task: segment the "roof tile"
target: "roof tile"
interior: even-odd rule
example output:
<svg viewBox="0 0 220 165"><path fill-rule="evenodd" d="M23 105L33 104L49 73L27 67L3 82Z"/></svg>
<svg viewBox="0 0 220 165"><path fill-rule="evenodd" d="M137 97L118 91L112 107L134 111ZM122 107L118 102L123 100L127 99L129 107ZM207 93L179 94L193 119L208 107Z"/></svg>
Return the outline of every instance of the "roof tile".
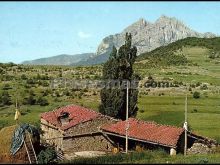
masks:
<svg viewBox="0 0 220 165"><path fill-rule="evenodd" d="M94 119L101 115L100 113L94 111L80 106L74 105L69 105L64 107L58 108L59 109L53 111L47 112L41 114L41 118L42 118L47 121L51 124L61 129L61 130L65 130L78 124L84 122ZM70 120L68 124L62 126L59 121L58 118L63 112L68 112L69 114L69 120Z"/></svg>
<svg viewBox="0 0 220 165"><path fill-rule="evenodd" d="M129 118L128 121L129 122L128 137L130 137L138 139L155 143L160 143L158 144L169 146L176 147L179 137L183 132L184 130L185 129L172 126L161 125L154 122L146 122L138 120L133 118ZM109 125L105 125L100 128L104 130L105 131L110 132L125 136L126 134L125 127L126 129L126 121L119 121L119 122Z"/></svg>

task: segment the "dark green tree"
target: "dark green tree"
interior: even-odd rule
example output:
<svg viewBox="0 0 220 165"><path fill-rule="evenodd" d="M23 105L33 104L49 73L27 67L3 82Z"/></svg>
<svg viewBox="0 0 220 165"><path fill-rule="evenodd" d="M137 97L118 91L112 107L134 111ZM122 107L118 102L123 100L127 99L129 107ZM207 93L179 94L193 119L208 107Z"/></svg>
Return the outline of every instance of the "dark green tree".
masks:
<svg viewBox="0 0 220 165"><path fill-rule="evenodd" d="M36 102L36 100L34 96L35 96L34 92L31 90L30 89L28 98L26 98L24 102L26 102L24 104L34 105Z"/></svg>
<svg viewBox="0 0 220 165"><path fill-rule="evenodd" d="M40 96L37 101L37 102L40 106L44 106L49 105L49 103L47 99L43 97Z"/></svg>
<svg viewBox="0 0 220 165"><path fill-rule="evenodd" d="M51 147L46 148L45 150L41 150L41 151L38 155L37 157L39 164L49 164L47 163L51 164L56 158L57 157L55 149Z"/></svg>
<svg viewBox="0 0 220 165"><path fill-rule="evenodd" d="M193 98L197 99L200 98L200 92L195 91L193 94Z"/></svg>
<svg viewBox="0 0 220 165"><path fill-rule="evenodd" d="M7 91L3 91L1 98L1 101L3 105L11 105L11 99L9 93Z"/></svg>
<svg viewBox="0 0 220 165"><path fill-rule="evenodd" d="M137 56L137 49L135 46L131 46L132 42L132 38L131 34L126 33L125 44L120 47L118 51L117 50L114 45L112 51L108 60L104 65L103 68L103 75L102 79L105 80L118 80L120 85L125 82L124 80L130 81L130 85L132 80L136 80L137 83L140 79L140 77L133 72L133 65ZM110 86L103 88L100 93L101 99L101 105L99 106L99 110L102 114L114 117L120 119L124 120L126 117L126 89L124 88L115 88L110 85ZM138 89L136 88L129 88L129 117L135 117L137 113L138 109L137 105L138 93Z"/></svg>

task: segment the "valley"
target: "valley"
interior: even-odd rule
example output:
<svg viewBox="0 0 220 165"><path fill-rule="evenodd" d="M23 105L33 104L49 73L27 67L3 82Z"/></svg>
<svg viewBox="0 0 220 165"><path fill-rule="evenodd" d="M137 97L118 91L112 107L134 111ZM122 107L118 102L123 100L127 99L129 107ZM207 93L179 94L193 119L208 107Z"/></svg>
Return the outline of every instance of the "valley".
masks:
<svg viewBox="0 0 220 165"><path fill-rule="evenodd" d="M210 54L211 50L200 46L188 46L173 52L176 54L183 54L187 59L189 63L182 65L170 65L166 64L162 65L155 64L155 67L149 67L146 59L137 61L135 65L134 71L142 77L140 84L138 104L139 110L136 118L147 120L151 120L163 124L173 125L182 127L184 120L185 93L188 95L188 116L190 128L194 131L204 136L210 137L220 141L219 131L220 113L220 106L219 102L220 96L220 66L218 62L219 58L210 59ZM80 89L66 89L62 88L50 89L50 83L53 78L61 77L71 79L80 80L87 79L94 80L101 79L102 73L102 65L86 66L73 67L69 66L39 66L8 64L1 64L1 94L8 91L10 103L5 105L1 102L0 113L0 128L14 124L15 103L16 93L18 100L19 108L21 115L19 122L27 122L39 126L39 113L50 111L55 108L70 104L75 104L90 108L97 111L100 103L100 90ZM169 82L175 84L170 87L144 87L143 85L148 79L149 75L153 78L155 82ZM200 96L197 100L192 96L195 91L200 92ZM48 104L41 104L38 98L44 98ZM160 56L162 60L167 57ZM169 45L168 46L160 49L167 49ZM33 96L31 101L31 95ZM154 57L152 57L152 62Z"/></svg>

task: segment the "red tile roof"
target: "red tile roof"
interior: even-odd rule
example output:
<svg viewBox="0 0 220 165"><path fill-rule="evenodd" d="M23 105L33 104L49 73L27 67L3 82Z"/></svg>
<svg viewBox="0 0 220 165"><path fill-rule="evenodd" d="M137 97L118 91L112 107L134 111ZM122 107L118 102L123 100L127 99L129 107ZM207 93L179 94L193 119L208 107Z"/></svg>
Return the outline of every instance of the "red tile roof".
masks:
<svg viewBox="0 0 220 165"><path fill-rule="evenodd" d="M176 147L180 135L184 132L184 128L179 128L172 126L161 125L154 122L146 122L138 120L133 118L129 118L128 121L129 122L128 137L129 137L146 141L156 143L163 145L172 147ZM102 130L113 133L125 136L126 134L125 127L126 129L126 121L120 121L116 123L109 125L105 125L101 127Z"/></svg>
<svg viewBox="0 0 220 165"><path fill-rule="evenodd" d="M47 121L51 124L55 126L56 127L60 128L61 130L65 130L74 126L80 123L88 121L96 118L101 115L101 114L94 111L90 109L85 108L80 106L74 105L67 105L69 106L62 107L57 109L53 111L47 112L41 114L41 118ZM69 123L62 126L58 119L58 117L64 112L68 112L69 114L69 119L70 119Z"/></svg>

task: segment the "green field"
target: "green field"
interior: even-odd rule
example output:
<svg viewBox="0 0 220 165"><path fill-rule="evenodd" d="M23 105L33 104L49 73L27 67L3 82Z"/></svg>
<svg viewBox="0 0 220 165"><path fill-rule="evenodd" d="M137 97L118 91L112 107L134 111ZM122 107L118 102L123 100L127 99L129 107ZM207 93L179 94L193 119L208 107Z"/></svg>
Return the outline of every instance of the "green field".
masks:
<svg viewBox="0 0 220 165"><path fill-rule="evenodd" d="M189 155L185 156L181 154L177 154L176 156L171 156L166 154L163 150L160 150L156 151L152 151L136 152L125 154L121 154L121 153L113 155L109 155L95 158L80 158L73 160L60 162L62 165L62 163L69 164L205 164L220 163L220 155L219 153L204 155Z"/></svg>
<svg viewBox="0 0 220 165"><path fill-rule="evenodd" d="M166 95L161 96L145 95L140 95L138 103L139 111L137 115L137 118L148 121L151 120L161 124L173 125L181 127L183 126L184 118L185 96L170 96ZM220 126L220 104L219 102L220 96L215 95L206 97L202 96L201 98L197 99L192 98L192 96L188 96L188 120L191 130L203 136L214 138L220 142ZM71 104L75 104L90 108L98 111L99 100L98 95L93 96L87 96L80 99L73 99L72 101L64 102L53 103L52 105L44 107L38 105L30 106L22 106L20 110L27 113L22 115L19 120L21 122L25 122L35 124L40 121L39 120L40 113L50 111L58 107L65 105ZM0 122L2 126L11 125L15 123L14 118L14 108L9 107L7 108L1 108L0 111L1 119L0 117ZM26 110L29 109L29 112Z"/></svg>
<svg viewBox="0 0 220 165"><path fill-rule="evenodd" d="M199 47L185 47L180 50L175 53L183 53L191 63L196 63L199 65L193 66L189 65L181 66L165 66L157 68L144 68L140 65L135 65L135 71L144 78L152 75L155 80L163 80L168 78L178 82L182 81L185 86L178 88L161 89L157 88L148 90L142 88L139 92L139 99L138 101L139 111L136 117L145 120L152 120L162 124L175 125L181 127L184 121L184 109L186 88L191 84L202 83L208 83L208 90L201 90L199 86L191 89L191 92L187 90L188 96L188 120L191 129L201 135L213 138L220 141L220 126L220 105L219 101L220 97L219 93L220 89L220 65L215 63L217 59L212 59L208 58L209 51L207 48ZM14 66L6 67L6 74L0 75L4 78L5 75L11 76L17 80L1 81L0 86L2 89L6 83L12 88L7 90L11 96L13 104L8 106L0 106L0 128L5 126L15 124L14 117L15 108L14 104L15 96L15 86L18 90L18 100L28 96L27 94L30 90L34 91L36 100L46 89L50 90L49 94L45 97L50 104L46 106L34 105L21 105L19 109L23 113L20 118L20 122L26 122L34 124L39 123L39 117L40 113L52 110L58 107L70 104L75 104L87 107L98 111L98 107L100 103L99 91L94 91L84 90L74 91L67 89L70 93L68 96L64 94L65 89L59 89L51 90L49 86L42 86L42 83L38 84L38 78L43 79L39 81L50 83L50 79L61 76L60 75L62 71L62 77L78 79L93 79L101 76L102 66L99 65L90 67L78 67L56 66L25 66L19 65L16 72ZM24 74L29 79L36 79L36 82L28 87L25 86L27 80L19 78ZM201 94L201 98L197 99L192 98L192 92L199 91ZM53 95L55 91L62 94L58 97ZM46 79L40 75L48 76L47 81Z"/></svg>
<svg viewBox="0 0 220 165"><path fill-rule="evenodd" d="M217 48L213 50L203 46L185 46L180 49L175 50L174 54L183 54L187 59L189 63L182 65L163 65L155 67L149 67L147 59L137 61L134 67L134 71L140 75L142 79L140 83L144 83L150 74L155 81L166 81L181 84L177 87L151 88L140 88L139 93L138 105L139 109L138 113L136 117L146 121L154 121L160 124L172 125L182 127L184 122L185 98L186 92L188 97L187 108L187 112L188 122L190 130L202 136L212 138L216 140L220 143L220 61L219 57L213 59L209 57L211 52L218 50ZM61 88L50 89L50 81L54 78L60 77L77 80L91 79L90 80L100 79L102 74L102 65L82 67L60 66L31 66L7 64L0 64L0 128L15 124L14 118L15 110L15 101L16 95L19 104L19 108L21 115L18 122L23 122L33 124L39 127L40 114L57 108L65 105L74 104L86 107L98 111L98 107L100 103L100 95L99 90L93 89L81 89L77 90ZM127 159L122 163L130 162L135 163L165 163L169 162L174 163L193 163L220 162L219 158L219 154L206 155L202 156L191 156L183 157L183 155L178 155L175 157L164 156L160 152L158 157L152 155L148 153L141 158ZM6 92L9 95L10 103L4 104L2 95ZM39 98L47 99L48 105L40 105ZM193 92L200 91L200 98L197 99L193 98ZM29 99L32 92L35 102L31 104ZM166 47L158 50L161 53ZM208 89L203 89L204 83ZM168 47L166 52L169 53ZM151 155L151 157L146 156Z"/></svg>

